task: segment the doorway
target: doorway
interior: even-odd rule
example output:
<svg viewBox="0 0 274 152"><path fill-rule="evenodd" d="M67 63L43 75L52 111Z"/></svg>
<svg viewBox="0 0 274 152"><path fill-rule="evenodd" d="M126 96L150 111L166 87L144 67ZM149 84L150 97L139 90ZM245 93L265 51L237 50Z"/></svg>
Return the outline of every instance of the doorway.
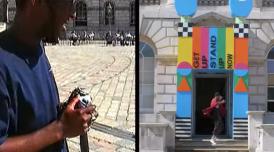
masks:
<svg viewBox="0 0 274 152"><path fill-rule="evenodd" d="M231 131L231 127L229 127L231 116L230 107L230 95L229 90L231 85L229 85L230 83L229 74L227 73L201 73L203 74L196 73L194 77L194 94L193 115L193 119L194 124L193 133L196 136L208 136L208 137L212 135L212 131L214 127L214 121L211 119L204 117L202 113L202 109L209 107L215 92L219 92L223 97L226 101L226 106L227 114L225 119L224 120L224 129L222 133L220 135L224 137L225 135L225 137L229 136Z"/></svg>

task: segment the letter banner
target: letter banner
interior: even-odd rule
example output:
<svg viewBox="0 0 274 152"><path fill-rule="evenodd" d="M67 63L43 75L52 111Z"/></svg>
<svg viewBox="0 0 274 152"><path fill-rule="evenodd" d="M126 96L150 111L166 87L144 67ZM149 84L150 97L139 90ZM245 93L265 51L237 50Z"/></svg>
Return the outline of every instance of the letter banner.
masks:
<svg viewBox="0 0 274 152"><path fill-rule="evenodd" d="M202 42L201 39L201 28L197 27L194 27L193 30L193 57L192 55L193 59L193 68L198 69L200 69L201 65L201 45L202 47L201 42Z"/></svg>
<svg viewBox="0 0 274 152"><path fill-rule="evenodd" d="M225 50L226 48L226 68L227 70L231 70L234 69L234 33L233 28L226 28L226 42L225 46L226 44Z"/></svg>
<svg viewBox="0 0 274 152"><path fill-rule="evenodd" d="M208 59L209 63L209 69L217 69L218 67L217 56L218 58L217 54L218 55L217 49L218 29L216 28L210 28L209 31L209 40L208 45L209 47L208 51L209 49L209 61Z"/></svg>

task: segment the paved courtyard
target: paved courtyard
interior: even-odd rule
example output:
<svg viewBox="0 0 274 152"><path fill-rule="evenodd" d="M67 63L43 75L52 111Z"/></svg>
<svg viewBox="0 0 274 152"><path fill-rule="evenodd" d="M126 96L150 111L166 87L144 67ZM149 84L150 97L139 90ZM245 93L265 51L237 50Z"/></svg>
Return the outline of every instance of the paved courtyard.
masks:
<svg viewBox="0 0 274 152"><path fill-rule="evenodd" d="M114 47L105 47L99 44L95 45L67 46L46 46L46 52L51 63L55 77L57 83L61 101L65 100L73 89L78 86L84 88L89 92L93 99L93 103L96 105L99 116L96 122L124 130L130 132L135 133L135 56L134 47L122 47L118 46ZM111 151L119 151L128 152L135 151L135 143L127 139L120 138L91 129L88 133L90 145L90 151L102 152ZM68 139L70 151L75 152L80 151L79 138Z"/></svg>

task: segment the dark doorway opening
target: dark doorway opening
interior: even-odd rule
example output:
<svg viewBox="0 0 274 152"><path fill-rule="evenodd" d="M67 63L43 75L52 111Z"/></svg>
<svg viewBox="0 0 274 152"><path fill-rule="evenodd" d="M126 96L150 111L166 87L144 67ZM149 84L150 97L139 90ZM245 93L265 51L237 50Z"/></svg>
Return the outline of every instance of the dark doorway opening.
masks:
<svg viewBox="0 0 274 152"><path fill-rule="evenodd" d="M203 109L210 106L210 102L214 96L214 94L217 90L226 100L227 94L227 78L196 78L196 83L195 108L195 135L212 135L212 131L214 127L214 123L213 119L205 118L202 113L202 109ZM226 135L226 123L224 119L224 129L221 135Z"/></svg>

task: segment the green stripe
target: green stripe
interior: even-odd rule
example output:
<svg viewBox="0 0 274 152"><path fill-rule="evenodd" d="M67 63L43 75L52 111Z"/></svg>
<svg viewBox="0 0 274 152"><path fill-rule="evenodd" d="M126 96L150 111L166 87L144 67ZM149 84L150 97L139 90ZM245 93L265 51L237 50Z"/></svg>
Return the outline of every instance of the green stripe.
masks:
<svg viewBox="0 0 274 152"><path fill-rule="evenodd" d="M180 85L182 80L182 76L181 75L177 73L177 87Z"/></svg>
<svg viewBox="0 0 274 152"><path fill-rule="evenodd" d="M187 81L191 89L192 87L192 73L187 76Z"/></svg>
<svg viewBox="0 0 274 152"><path fill-rule="evenodd" d="M237 82L238 84L239 78L239 77L234 74L233 79L233 88L235 89ZM233 89L233 91L234 91L234 90Z"/></svg>
<svg viewBox="0 0 274 152"><path fill-rule="evenodd" d="M243 78L245 85L248 86L248 77L249 77L247 73Z"/></svg>
<svg viewBox="0 0 274 152"><path fill-rule="evenodd" d="M226 34L225 36L226 32L226 29L224 28L218 28L218 43L217 48L218 54L217 52L218 58L218 66L220 69L224 69L225 67L226 60L225 56L226 52L225 54L225 48Z"/></svg>

